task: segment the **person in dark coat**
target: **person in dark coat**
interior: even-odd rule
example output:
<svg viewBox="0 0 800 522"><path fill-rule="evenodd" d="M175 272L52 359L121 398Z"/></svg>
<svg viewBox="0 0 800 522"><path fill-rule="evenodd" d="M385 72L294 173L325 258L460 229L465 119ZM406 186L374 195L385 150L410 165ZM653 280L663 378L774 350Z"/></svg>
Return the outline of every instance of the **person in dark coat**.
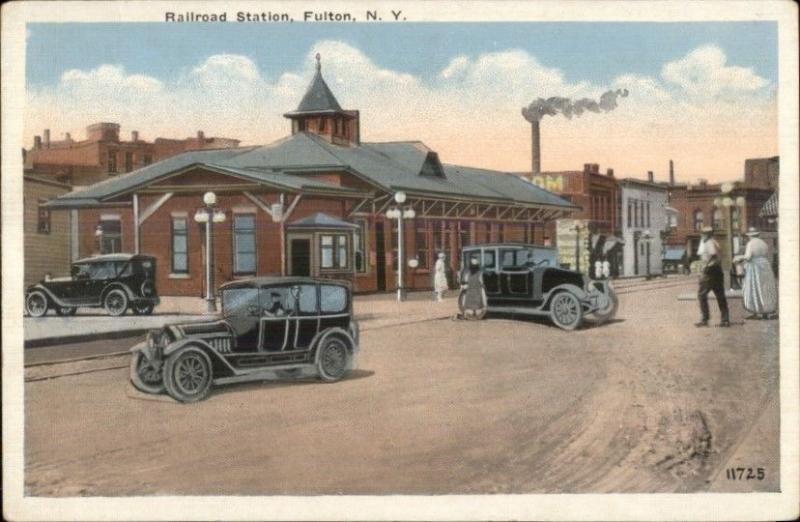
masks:
<svg viewBox="0 0 800 522"><path fill-rule="evenodd" d="M701 320L694 325L700 327L708 326L709 317L708 294L713 291L720 309L721 321L717 326L730 327L729 314L724 285L724 275L721 265L719 244L712 237L713 228L705 226L702 230L702 236L697 254L703 262L699 284L698 297L701 313Z"/></svg>
<svg viewBox="0 0 800 522"><path fill-rule="evenodd" d="M484 284L479 262L476 257L472 257L467 268L462 272L461 281L462 294L459 299L459 304L462 318L482 318L486 312L487 304Z"/></svg>

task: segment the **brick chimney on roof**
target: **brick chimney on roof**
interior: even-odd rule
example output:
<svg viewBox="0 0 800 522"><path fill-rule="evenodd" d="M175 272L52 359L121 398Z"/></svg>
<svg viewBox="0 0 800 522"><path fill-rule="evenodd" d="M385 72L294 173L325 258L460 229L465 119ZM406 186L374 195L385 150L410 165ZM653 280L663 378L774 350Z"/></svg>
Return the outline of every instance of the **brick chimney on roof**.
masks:
<svg viewBox="0 0 800 522"><path fill-rule="evenodd" d="M34 149L38 150L42 148L42 140L41 136L35 134L34 139Z"/></svg>
<svg viewBox="0 0 800 522"><path fill-rule="evenodd" d="M134 130L132 131L131 132L131 141L136 142L140 141L139 140L139 135L138 131Z"/></svg>
<svg viewBox="0 0 800 522"><path fill-rule="evenodd" d="M50 129L44 129L43 136L43 140L44 146L45 148L49 148L50 144Z"/></svg>
<svg viewBox="0 0 800 522"><path fill-rule="evenodd" d="M614 177L614 169L612 168L608 168L607 171L607 176L610 177Z"/></svg>
<svg viewBox="0 0 800 522"><path fill-rule="evenodd" d="M205 140L204 131L200 130L198 130L197 135L197 140L200 144L204 143Z"/></svg>
<svg viewBox="0 0 800 522"><path fill-rule="evenodd" d="M647 172L648 178L648 182L653 183L654 181L654 175L653 171L649 171Z"/></svg>

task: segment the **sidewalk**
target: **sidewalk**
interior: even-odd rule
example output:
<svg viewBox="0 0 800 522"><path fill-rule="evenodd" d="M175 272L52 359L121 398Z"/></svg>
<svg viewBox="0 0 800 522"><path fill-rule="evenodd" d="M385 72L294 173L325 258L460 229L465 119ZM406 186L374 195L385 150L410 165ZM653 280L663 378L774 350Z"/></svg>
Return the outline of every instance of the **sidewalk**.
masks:
<svg viewBox="0 0 800 522"><path fill-rule="evenodd" d="M129 313L122 317L111 317L101 311L89 310L72 317L61 317L49 315L41 318L24 317L25 348L29 348L79 342L135 336L168 324L213 320L219 315L176 313L164 313L159 306L153 316L136 316ZM450 296L440 303L433 301L431 292L417 292L409 293L405 302L399 304L396 300L396 294L377 294L365 296L356 296L354 300L354 315L362 330L366 330L451 317L457 312L456 293L451 291ZM185 303L193 306L188 309L202 309L204 302L198 299L199 303Z"/></svg>

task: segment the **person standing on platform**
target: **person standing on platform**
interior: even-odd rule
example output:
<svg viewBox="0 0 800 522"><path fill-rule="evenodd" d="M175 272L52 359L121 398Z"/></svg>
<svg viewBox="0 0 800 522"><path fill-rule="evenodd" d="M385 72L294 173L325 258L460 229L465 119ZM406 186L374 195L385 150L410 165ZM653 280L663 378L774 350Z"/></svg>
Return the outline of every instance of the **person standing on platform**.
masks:
<svg viewBox="0 0 800 522"><path fill-rule="evenodd" d="M750 238L745 249L745 254L734 257L734 262L739 266L744 265L744 279L742 295L744 307L751 315L746 319L756 319L761 318L766 319L777 310L778 293L775 280L769 259L769 249L765 241L759 238L760 232L751 226L746 235Z"/></svg>
<svg viewBox="0 0 800 522"><path fill-rule="evenodd" d="M434 289L436 300L440 303L443 299L443 295L448 289L445 261L445 253L440 252L434 268Z"/></svg>
<svg viewBox="0 0 800 522"><path fill-rule="evenodd" d="M702 262L701 276L699 283L698 298L701 311L701 320L695 324L696 328L708 326L709 317L708 294L713 291L720 310L721 318L720 327L730 327L729 314L724 285L724 276L721 265L719 244L712 237L713 228L709 227L703 227L701 240L697 253Z"/></svg>

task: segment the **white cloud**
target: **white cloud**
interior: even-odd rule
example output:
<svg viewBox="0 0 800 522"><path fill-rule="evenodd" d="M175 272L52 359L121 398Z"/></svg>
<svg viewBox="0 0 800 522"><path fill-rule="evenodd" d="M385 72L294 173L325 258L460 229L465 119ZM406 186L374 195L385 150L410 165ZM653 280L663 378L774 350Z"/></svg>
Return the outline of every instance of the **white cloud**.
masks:
<svg viewBox="0 0 800 522"><path fill-rule="evenodd" d="M324 40L310 48L302 64L270 80L250 57L228 54L213 55L165 80L127 72L121 65L106 65L90 70L66 70L57 85L29 89L26 111L26 136L30 139L44 128L82 138L85 126L97 121L118 121L126 128L140 130L142 138L189 136L201 128L209 135L236 137L248 143L266 143L288 134L289 124L280 115L296 107L313 75L316 52L322 55L322 73L343 107L361 110L362 136L366 141L420 139L438 151L443 161L510 170L526 170L529 160L529 127L519 112L537 96L597 97L607 89L626 88L631 92L612 113L586 114L579 118L547 117L542 125L543 167L550 170L576 168L589 161L615 167L616 172L638 175L666 164L671 156L687 164L708 165L709 149L717 152L719 174L740 175L743 157L774 154L776 128L774 97L768 82L749 69L731 65L720 48L704 46L664 66L660 78L623 73L606 86L567 81L560 70L545 66L524 50L512 49L471 56L456 56L429 82L410 74L379 66L360 50L343 42ZM715 171L699 173L713 179Z"/></svg>
<svg viewBox="0 0 800 522"><path fill-rule="evenodd" d="M698 48L688 54L684 57L664 65L661 72L663 78L668 82L675 84L691 96L702 97L711 97L721 95L734 96L740 93L754 92L767 86L768 81L747 68L727 65L727 58L723 50L716 46L711 45Z"/></svg>

